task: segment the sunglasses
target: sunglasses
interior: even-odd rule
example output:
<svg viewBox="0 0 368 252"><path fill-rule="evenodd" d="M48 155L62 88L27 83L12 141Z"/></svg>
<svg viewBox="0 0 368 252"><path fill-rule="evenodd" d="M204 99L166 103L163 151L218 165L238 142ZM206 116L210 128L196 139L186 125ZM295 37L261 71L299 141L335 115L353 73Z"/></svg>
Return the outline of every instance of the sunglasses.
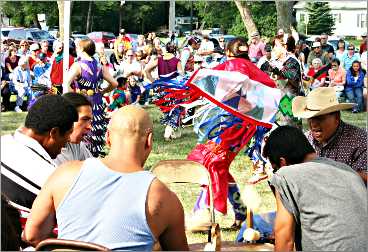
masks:
<svg viewBox="0 0 368 252"><path fill-rule="evenodd" d="M348 50L354 50L354 48L348 48Z"/></svg>
<svg viewBox="0 0 368 252"><path fill-rule="evenodd" d="M219 42L224 42L224 40L219 40Z"/></svg>
<svg viewBox="0 0 368 252"><path fill-rule="evenodd" d="M130 57L135 56L133 55L126 55Z"/></svg>
<svg viewBox="0 0 368 252"><path fill-rule="evenodd" d="M23 44L21 45L20 46L20 47L24 47L27 46Z"/></svg>

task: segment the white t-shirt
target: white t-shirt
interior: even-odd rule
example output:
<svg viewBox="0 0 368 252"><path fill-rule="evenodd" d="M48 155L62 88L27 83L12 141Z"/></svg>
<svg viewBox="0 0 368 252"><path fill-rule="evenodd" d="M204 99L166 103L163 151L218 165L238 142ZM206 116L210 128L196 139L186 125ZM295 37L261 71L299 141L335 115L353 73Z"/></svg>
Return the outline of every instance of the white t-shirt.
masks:
<svg viewBox="0 0 368 252"><path fill-rule="evenodd" d="M67 143L65 148L63 148L61 152L54 160L54 161L58 166L68 161L79 160L79 161L83 161L88 158L93 157L89 150L87 148L86 143L82 142L78 144L71 143Z"/></svg>
<svg viewBox="0 0 368 252"><path fill-rule="evenodd" d="M127 77L130 73L135 72L141 71L142 69L142 67L140 63L134 60L132 63L128 63L127 61L123 61L119 66L118 70L116 71L118 72L117 75L120 76Z"/></svg>

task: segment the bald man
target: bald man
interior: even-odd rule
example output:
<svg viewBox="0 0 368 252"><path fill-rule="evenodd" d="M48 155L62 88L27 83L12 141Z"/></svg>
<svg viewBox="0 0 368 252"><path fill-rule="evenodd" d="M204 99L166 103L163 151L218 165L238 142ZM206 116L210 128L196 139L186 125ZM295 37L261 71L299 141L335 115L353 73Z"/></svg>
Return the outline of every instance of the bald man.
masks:
<svg viewBox="0 0 368 252"><path fill-rule="evenodd" d="M163 250L189 250L184 229L184 215L182 206L176 195L171 191L151 173L142 168L152 149L153 141L152 131L153 127L152 121L147 113L139 107L130 105L115 111L108 127L106 143L110 149L109 154L103 159L91 158L84 161L75 161L63 164L50 177L33 204L32 210L27 222L23 238L34 246L43 240L52 236L52 229L58 224L58 239L70 239L96 243L113 250L152 250L154 243L159 242Z"/></svg>

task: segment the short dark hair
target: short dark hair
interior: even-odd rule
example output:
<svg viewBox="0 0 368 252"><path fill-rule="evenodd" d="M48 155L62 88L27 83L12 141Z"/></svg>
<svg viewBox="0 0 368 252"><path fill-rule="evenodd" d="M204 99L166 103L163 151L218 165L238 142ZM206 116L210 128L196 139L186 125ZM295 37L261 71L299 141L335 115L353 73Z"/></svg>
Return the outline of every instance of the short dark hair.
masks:
<svg viewBox="0 0 368 252"><path fill-rule="evenodd" d="M269 137L267 138L266 143L263 149L263 156L268 159L271 163L275 165L279 168L280 166L280 158L284 158L288 164L295 164L302 163L305 158L307 154L316 152L315 151L302 131L298 128L286 125L287 126L281 126L272 131Z"/></svg>
<svg viewBox="0 0 368 252"><path fill-rule="evenodd" d="M92 107L92 103L90 101L85 95L78 93L73 92L69 92L62 95L71 105L73 105L76 110L77 110L82 106L88 106Z"/></svg>
<svg viewBox="0 0 368 252"><path fill-rule="evenodd" d="M337 58L333 58L331 62L332 63L337 63L338 66L340 66L340 60Z"/></svg>
<svg viewBox="0 0 368 252"><path fill-rule="evenodd" d="M289 36L287 39L286 44L286 48L288 52L295 52L296 45L295 38L294 40L293 36Z"/></svg>
<svg viewBox="0 0 368 252"><path fill-rule="evenodd" d="M166 45L166 50L169 54L170 53L174 54L176 51L176 45L170 41L170 43L169 41Z"/></svg>
<svg viewBox="0 0 368 252"><path fill-rule="evenodd" d="M67 101L64 97L57 95L45 95L37 99L35 103L30 107L27 115L25 121L25 127L34 130L36 134L42 135L48 132L53 128L59 128L60 134L64 134L72 128L74 123L78 121L78 113L74 106Z"/></svg>
<svg viewBox="0 0 368 252"><path fill-rule="evenodd" d="M237 37L228 42L228 43L226 47L226 50L228 50L233 54L235 58L243 58L249 60L248 52L249 48L249 47L245 38L239 37Z"/></svg>

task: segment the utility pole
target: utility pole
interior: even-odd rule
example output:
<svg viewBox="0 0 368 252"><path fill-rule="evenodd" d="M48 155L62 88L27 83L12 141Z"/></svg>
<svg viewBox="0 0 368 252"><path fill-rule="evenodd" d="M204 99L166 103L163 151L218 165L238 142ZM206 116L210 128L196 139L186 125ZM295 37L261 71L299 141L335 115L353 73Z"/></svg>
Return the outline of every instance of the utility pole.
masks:
<svg viewBox="0 0 368 252"><path fill-rule="evenodd" d="M190 26L191 24L190 29L191 34L193 30L193 1L191 1L190 16Z"/></svg>
<svg viewBox="0 0 368 252"><path fill-rule="evenodd" d="M64 31L64 35L63 40L64 44L63 53L63 86L62 84L63 89L63 93L69 92L68 91L67 79L67 75L69 68L69 48L70 28L70 13L71 1L65 1L64 4Z"/></svg>
<svg viewBox="0 0 368 252"><path fill-rule="evenodd" d="M169 31L170 31L174 32L175 28L175 0L170 0L169 13Z"/></svg>
<svg viewBox="0 0 368 252"><path fill-rule="evenodd" d="M120 30L121 28L122 30L122 26L123 10L123 5L125 4L125 0L121 0L123 1L120 1L119 12L119 32Z"/></svg>

